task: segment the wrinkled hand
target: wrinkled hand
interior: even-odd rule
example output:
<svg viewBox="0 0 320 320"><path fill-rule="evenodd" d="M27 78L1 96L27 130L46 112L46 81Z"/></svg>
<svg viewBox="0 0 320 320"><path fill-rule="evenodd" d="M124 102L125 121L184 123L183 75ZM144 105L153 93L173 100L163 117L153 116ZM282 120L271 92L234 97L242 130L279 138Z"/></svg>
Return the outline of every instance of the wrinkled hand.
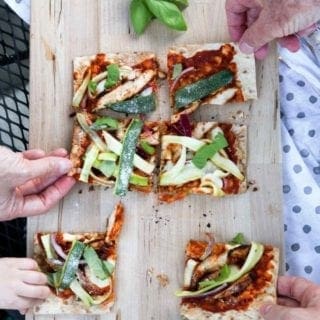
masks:
<svg viewBox="0 0 320 320"><path fill-rule="evenodd" d="M0 309L18 309L22 314L26 313L28 309L40 303L48 297L50 293L50 289L46 286L47 278L43 273L37 271L38 267L37 263L33 259L23 258L19 259L15 258L0 258Z"/></svg>
<svg viewBox="0 0 320 320"><path fill-rule="evenodd" d="M278 294L280 298L278 298L278 305L271 305L271 304L263 306L260 311L266 320L315 320L320 319L320 287L305 279L293 277L280 277L278 283Z"/></svg>
<svg viewBox="0 0 320 320"><path fill-rule="evenodd" d="M314 23L320 19L320 0L226 0L226 10L229 30L232 40L240 43L240 49L245 53L251 53L255 52L256 58L261 59L266 57L268 50L268 42L278 38L280 45L295 53L300 47L300 43L299 36L310 34L315 28Z"/></svg>
<svg viewBox="0 0 320 320"><path fill-rule="evenodd" d="M58 149L47 156L43 150L31 150L21 153L15 153L4 147L0 147L0 221L40 214L45 212L56 204L59 200L65 196L75 183L74 179L64 175L71 169L71 162L66 158L67 154L66 150L62 149Z"/></svg>

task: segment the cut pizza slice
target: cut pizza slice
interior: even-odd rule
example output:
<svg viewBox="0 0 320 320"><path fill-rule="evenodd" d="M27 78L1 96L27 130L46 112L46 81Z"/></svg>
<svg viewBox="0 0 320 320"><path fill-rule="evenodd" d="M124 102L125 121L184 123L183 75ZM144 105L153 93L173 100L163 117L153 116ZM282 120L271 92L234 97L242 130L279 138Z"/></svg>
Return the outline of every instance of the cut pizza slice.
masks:
<svg viewBox="0 0 320 320"><path fill-rule="evenodd" d="M247 244L243 241L243 237L240 233L231 243L219 243L191 240L188 244L186 250L186 259L183 290L175 294L182 299L180 311L184 320L216 320L245 319L256 320L263 319L259 312L259 308L265 303L276 303L276 288L279 260L279 250L274 247L254 242Z"/></svg>
<svg viewBox="0 0 320 320"><path fill-rule="evenodd" d="M190 123L186 115L181 115L180 120L168 127L168 131L161 139L161 160L158 190L160 200L169 203L183 198L190 194L205 194L220 197L227 195L244 193L247 189L247 185L245 173L246 169L247 149L247 127L242 125L212 122L208 122Z"/></svg>
<svg viewBox="0 0 320 320"><path fill-rule="evenodd" d="M42 304L34 308L34 314L88 314L86 313L99 314L109 312L115 301L115 268L117 256L117 245L124 219L124 210L122 205L118 204L108 220L107 232L83 233L73 234L61 232L51 233L41 233L35 234L34 241L34 257L38 264L41 271L47 275L51 294Z"/></svg>
<svg viewBox="0 0 320 320"><path fill-rule="evenodd" d="M156 59L155 54L146 52L140 53L130 53L100 54L89 56L75 58L74 63L74 82L73 80L74 94L72 104L76 111L95 112L106 108L117 112L135 114L144 114L154 111L156 107L157 91L158 63Z"/></svg>
<svg viewBox="0 0 320 320"><path fill-rule="evenodd" d="M248 100L257 98L256 79L255 64L254 55L247 55L242 53L236 44L230 43L226 44L220 43L215 44L195 45L189 45L182 47L175 47L169 50L167 58L168 77L171 105L174 111L171 121L176 122L179 118L180 114L189 114L193 112L201 105L223 105L229 102L243 102Z"/></svg>
<svg viewBox="0 0 320 320"><path fill-rule="evenodd" d="M166 131L166 126L164 122L152 122L148 121L144 122L138 119L129 119L119 120L105 116L99 117L95 115L84 113L77 113L74 128L71 153L70 158L73 164L73 168L69 174L78 180L86 183L105 186L115 186L115 195L123 196L127 193L128 189L146 192L152 192L153 176L156 165L156 155L157 147L160 143L160 133Z"/></svg>

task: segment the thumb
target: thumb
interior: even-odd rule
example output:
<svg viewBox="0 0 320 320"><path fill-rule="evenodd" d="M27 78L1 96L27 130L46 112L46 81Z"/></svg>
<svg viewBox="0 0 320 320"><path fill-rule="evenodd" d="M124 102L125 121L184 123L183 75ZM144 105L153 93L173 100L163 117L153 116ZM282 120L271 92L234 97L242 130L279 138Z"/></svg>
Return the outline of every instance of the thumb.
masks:
<svg viewBox="0 0 320 320"><path fill-rule="evenodd" d="M274 31L270 25L266 22L262 13L257 20L250 26L248 28L244 33L242 37L239 42L240 50L244 53L249 54L253 53L276 38Z"/></svg>
<svg viewBox="0 0 320 320"><path fill-rule="evenodd" d="M72 165L71 161L69 159L58 157L46 157L41 159L35 160L26 160L25 158L21 164L21 168L17 168L16 173L17 171L17 176L14 182L13 180L14 186L18 186L36 178L49 176L50 177L54 176L59 177L67 173L71 169Z"/></svg>
<svg viewBox="0 0 320 320"><path fill-rule="evenodd" d="M289 319L304 320L309 319L308 314L305 314L305 310L300 308L287 307L274 304L265 304L267 305L263 305L260 309L260 312L264 319L267 320L285 320Z"/></svg>

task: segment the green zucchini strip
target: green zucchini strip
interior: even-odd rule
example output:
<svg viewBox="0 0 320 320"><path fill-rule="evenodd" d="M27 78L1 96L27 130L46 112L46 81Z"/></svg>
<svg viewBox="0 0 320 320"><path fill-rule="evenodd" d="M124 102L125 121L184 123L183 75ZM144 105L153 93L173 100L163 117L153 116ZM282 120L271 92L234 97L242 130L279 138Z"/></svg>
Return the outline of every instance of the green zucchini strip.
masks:
<svg viewBox="0 0 320 320"><path fill-rule="evenodd" d="M156 108L156 101L155 94L151 94L151 95L144 96L140 95L133 98L132 99L121 102L119 102L109 105L109 108L113 110L113 111L132 114L144 114L149 113L155 110Z"/></svg>
<svg viewBox="0 0 320 320"><path fill-rule="evenodd" d="M228 70L223 70L207 78L203 79L179 89L175 94L175 107L179 109L186 106L195 101L200 100L216 92L225 86L231 83L233 79L233 73Z"/></svg>
<svg viewBox="0 0 320 320"><path fill-rule="evenodd" d="M123 142L122 150L120 155L119 166L119 173L116 182L115 186L114 193L119 196L124 196L127 194L129 183L133 168L134 164L134 160L135 152L139 137L143 126L143 122L138 119L133 119L130 124L126 132Z"/></svg>

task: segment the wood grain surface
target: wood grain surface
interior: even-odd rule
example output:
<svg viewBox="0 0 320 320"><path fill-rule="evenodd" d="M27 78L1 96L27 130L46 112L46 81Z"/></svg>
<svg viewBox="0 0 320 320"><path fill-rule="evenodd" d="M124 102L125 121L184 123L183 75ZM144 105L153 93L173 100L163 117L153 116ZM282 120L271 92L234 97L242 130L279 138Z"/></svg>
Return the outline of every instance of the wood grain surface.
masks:
<svg viewBox="0 0 320 320"><path fill-rule="evenodd" d="M117 275L117 301L112 314L104 316L36 316L28 315L26 319L89 319L156 320L179 319L179 301L173 293L182 284L185 245L190 238L204 238L204 232L213 232L219 240L229 240L236 232L244 232L248 239L253 239L282 247L281 159L279 150L280 140L278 98L277 63L276 51L274 47L267 60L257 65L257 76L259 100L245 104L203 108L194 115L194 119L244 122L249 125L249 150L248 179L251 183L248 192L244 195L217 200L202 196L192 196L183 201L168 205L160 205L153 194L147 196L131 192L123 201L126 208L126 221L120 242ZM134 35L130 26L128 16L128 0L32 0L31 47L30 148L42 148L48 151L58 147L70 148L73 119L69 117L72 94L72 61L74 57L104 52L152 50L164 58L167 47L177 44L229 41L224 8L225 0L192 0L185 13L190 29L185 33L173 32L156 22L139 38ZM104 230L106 219L118 200L111 191L97 188L91 192L88 186L79 183L68 196L46 215L28 219L28 252L31 257L33 250L32 242L33 234L38 231L54 231L59 230L71 232ZM167 96L167 87L164 82L161 87L160 106L152 118L168 119L170 114ZM168 284L164 286L160 277L168 277Z"/></svg>

